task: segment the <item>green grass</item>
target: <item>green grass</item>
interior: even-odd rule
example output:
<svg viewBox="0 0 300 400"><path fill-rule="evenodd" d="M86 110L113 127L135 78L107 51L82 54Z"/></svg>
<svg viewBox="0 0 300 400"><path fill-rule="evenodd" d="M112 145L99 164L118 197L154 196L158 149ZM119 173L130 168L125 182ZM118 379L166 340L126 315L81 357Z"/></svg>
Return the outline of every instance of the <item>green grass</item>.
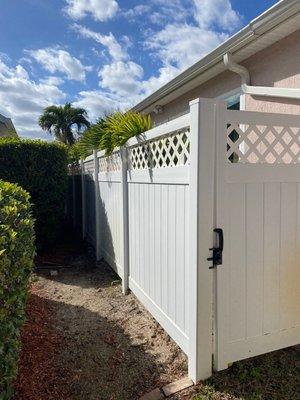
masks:
<svg viewBox="0 0 300 400"><path fill-rule="evenodd" d="M216 373L199 387L198 393L191 400L300 400L300 347L298 346L271 353L240 362L234 363L232 367L227 370Z"/></svg>

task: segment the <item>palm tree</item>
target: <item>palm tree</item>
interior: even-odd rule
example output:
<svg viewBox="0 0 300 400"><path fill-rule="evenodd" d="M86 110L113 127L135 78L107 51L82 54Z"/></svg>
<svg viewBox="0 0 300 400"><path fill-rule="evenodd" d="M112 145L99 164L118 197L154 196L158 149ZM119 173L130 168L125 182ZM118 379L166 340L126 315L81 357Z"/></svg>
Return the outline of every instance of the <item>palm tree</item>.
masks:
<svg viewBox="0 0 300 400"><path fill-rule="evenodd" d="M56 139L68 145L72 145L75 141L74 133L72 129L75 124L77 127L77 134L81 134L84 127L87 128L91 125L87 119L87 113L85 109L72 107L71 103L67 103L63 106L57 106L53 105L45 108L43 113L39 119L39 124L43 130L45 130L54 135Z"/></svg>

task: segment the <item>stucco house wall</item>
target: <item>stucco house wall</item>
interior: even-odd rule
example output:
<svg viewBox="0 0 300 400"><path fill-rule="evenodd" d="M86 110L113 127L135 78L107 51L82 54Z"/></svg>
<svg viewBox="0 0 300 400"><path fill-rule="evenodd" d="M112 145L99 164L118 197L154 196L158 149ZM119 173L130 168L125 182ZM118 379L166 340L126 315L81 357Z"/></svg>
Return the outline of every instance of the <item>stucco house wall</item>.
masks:
<svg viewBox="0 0 300 400"><path fill-rule="evenodd" d="M251 85L293 88L300 88L300 29L292 34L253 56L244 64L249 70L252 78ZM246 109L253 111L270 112L287 113L300 115L300 100L294 100L281 98L274 99L266 97L251 96L246 95Z"/></svg>
<svg viewBox="0 0 300 400"><path fill-rule="evenodd" d="M300 29L292 34L268 47L252 56L241 64L248 68L250 73L252 85L265 86L270 86L292 88L300 87ZM199 97L213 98L218 97L224 97L224 95L240 88L241 82L241 78L236 74L230 71L226 71L179 97L173 101L163 106L163 114L158 114L150 113L155 124L160 124L188 112L189 108L189 101ZM245 95L245 109L253 111L285 113L296 114L300 115L300 101L281 98L273 98Z"/></svg>

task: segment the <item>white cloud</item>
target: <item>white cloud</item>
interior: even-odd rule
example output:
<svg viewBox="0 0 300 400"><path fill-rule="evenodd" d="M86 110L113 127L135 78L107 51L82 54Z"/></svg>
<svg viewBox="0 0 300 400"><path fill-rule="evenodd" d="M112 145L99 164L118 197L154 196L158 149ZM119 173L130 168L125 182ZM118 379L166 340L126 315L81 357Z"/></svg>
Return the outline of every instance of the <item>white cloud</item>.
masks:
<svg viewBox="0 0 300 400"><path fill-rule="evenodd" d="M111 62L101 66L98 72L100 89L95 91L85 91L80 93L76 104L87 108L90 112L93 119L99 117L103 112L114 108L127 109L168 82L182 71L190 66L210 52L228 38L229 32L238 27L241 22L241 18L238 13L234 11L229 0L149 0L149 2L139 4L128 10L122 10L119 15L136 23L145 19L149 22L143 27L142 50L147 51L149 56L158 61L159 69L145 79L143 67L129 57L128 48L131 41L123 42L111 33L104 35L94 31L82 25L74 24L72 28L83 37L94 40L106 48L110 57ZM141 46L141 40L135 42L135 46Z"/></svg>
<svg viewBox="0 0 300 400"><path fill-rule="evenodd" d="M156 89L180 72L177 68L170 66L165 66L160 68L158 76L151 76L148 80L143 80L144 71L141 65L129 59L129 55L126 48L131 46L131 41L127 36L123 37L123 46L118 42L112 33L108 35L103 35L78 24L73 24L72 29L79 33L83 37L94 40L100 44L106 47L111 58L112 62L101 67L98 73L100 80L99 84L102 89L99 91L84 91L85 96L84 104L97 103L101 93L101 101L109 95L114 96L105 101L106 106L111 103L114 98L123 108L130 103L132 105L147 93ZM138 8L141 13L145 8ZM96 49L93 49L94 53L98 53Z"/></svg>
<svg viewBox="0 0 300 400"><path fill-rule="evenodd" d="M105 21L115 16L118 10L118 5L117 1L113 0L66 0L67 5L64 10L72 19L76 20L81 19L90 14L95 20L101 21Z"/></svg>
<svg viewBox="0 0 300 400"><path fill-rule="evenodd" d="M59 72L65 74L69 79L79 81L85 81L87 71L91 71L92 67L83 65L80 60L70 55L70 53L65 50L60 49L55 47L50 47L42 49L34 50L27 50L26 52L39 63L48 71L51 73Z"/></svg>
<svg viewBox="0 0 300 400"><path fill-rule="evenodd" d="M149 79L145 80L141 83L142 89L142 97L149 95L168 82L172 79L177 75L179 74L180 70L177 68L170 65L168 65L160 68L157 76L151 76Z"/></svg>
<svg viewBox="0 0 300 400"><path fill-rule="evenodd" d="M80 92L77 100L72 105L87 109L89 117L94 121L104 114L117 110L126 110L131 108L147 94L168 79L166 70L160 74L160 78L153 77L149 80L142 81L144 71L141 66L131 61L127 62L121 61L104 66L99 72L100 82L100 90L82 91Z"/></svg>
<svg viewBox="0 0 300 400"><path fill-rule="evenodd" d="M186 24L174 25L176 24L170 24L160 31L154 34L151 38L151 40L146 40L145 45L156 52L155 54L159 59L163 61L164 65L172 65L178 68L180 71L190 66L212 50L227 38L226 34Z"/></svg>
<svg viewBox="0 0 300 400"><path fill-rule="evenodd" d="M241 17L232 7L230 0L193 0L195 5L194 17L201 28L209 28L212 26L216 26L224 30L228 31L232 31L236 28L241 24Z"/></svg>
<svg viewBox="0 0 300 400"><path fill-rule="evenodd" d="M171 21L176 22L183 21L189 14L189 10L191 7L190 3L183 4L186 2L184 0L151 0L144 4L139 4L128 10L123 10L122 15L130 21L137 21L142 17L149 20L152 24L159 25L164 25ZM187 3L189 1L191 0L186 0Z"/></svg>
<svg viewBox="0 0 300 400"><path fill-rule="evenodd" d="M189 16L191 7L190 1L184 0L152 0L153 6L153 11L159 14L164 17L160 20L155 21L156 17L151 21L158 23L161 22L167 23L165 22L170 21L177 22L185 20ZM150 17L151 20L151 14Z"/></svg>
<svg viewBox="0 0 300 400"><path fill-rule="evenodd" d="M152 76L148 79L144 80L142 78L143 71L139 65L134 63L130 64L119 62L110 69L107 65L99 72L101 79L101 87L99 90L83 91L80 92L77 99L72 105L85 108L88 112L89 117L91 121L95 121L104 114L115 110L127 110L134 106L137 102L157 89L178 74L179 70L171 66L160 68L158 76Z"/></svg>
<svg viewBox="0 0 300 400"><path fill-rule="evenodd" d="M29 77L27 72L21 65L17 65L15 70L16 76L20 78L25 80L29 79Z"/></svg>
<svg viewBox="0 0 300 400"><path fill-rule="evenodd" d="M143 68L139 65L131 61L127 62L118 61L104 66L99 72L100 82L101 86L106 89L109 89L111 92L116 93L121 96L133 96L140 92L140 80L143 76Z"/></svg>
<svg viewBox="0 0 300 400"><path fill-rule="evenodd" d="M59 103L65 99L65 94L57 86L50 82L38 83L30 80L28 73L22 66L18 65L14 68L10 67L0 60L0 113L12 119L19 134L24 136L37 138L44 137L50 138L51 137L42 132L38 125L38 119L44 107L54 103Z"/></svg>
<svg viewBox="0 0 300 400"><path fill-rule="evenodd" d="M122 47L115 38L111 32L107 35L103 35L97 32L91 30L79 24L73 24L72 29L76 31L79 35L85 38L94 40L100 44L108 49L109 54L113 60L123 60L128 58L128 55L126 49L127 46Z"/></svg>
<svg viewBox="0 0 300 400"><path fill-rule="evenodd" d="M40 83L48 85L51 85L58 86L64 83L64 79L61 78L56 76L48 76L48 77L40 79Z"/></svg>
<svg viewBox="0 0 300 400"><path fill-rule="evenodd" d="M114 62L117 58L112 56L113 63L102 67L99 73L101 87L121 97L129 96L137 101L156 90L168 82L185 69L189 67L206 55L228 38L229 32L237 28L241 23L241 16L232 8L230 0L151 0L145 4L140 4L128 10L122 11L122 15L129 20L133 20L137 23L142 18L147 19L150 24L144 32L143 46L160 64L158 71L148 78L144 80L142 67L128 57L120 58L123 62L118 63ZM156 25L163 25L159 30Z"/></svg>
<svg viewBox="0 0 300 400"><path fill-rule="evenodd" d="M151 5L147 4L140 4L128 10L124 10L122 13L122 15L126 18L130 19L134 19L137 17L143 16L144 14L149 13L151 9Z"/></svg>
<svg viewBox="0 0 300 400"><path fill-rule="evenodd" d="M120 61L105 66L99 71L100 83L101 87L99 90L83 91L80 92L77 99L72 105L87 109L89 117L94 121L106 113L116 110L126 110L132 107L144 97L152 92L175 76L179 71L175 68L171 66L161 68L157 77L152 75L149 79L143 80L143 70L141 66L131 61L127 62Z"/></svg>
<svg viewBox="0 0 300 400"><path fill-rule="evenodd" d="M83 107L88 111L88 115L91 121L96 121L100 117L107 113L111 112L113 110L125 109L129 108L132 104L126 99L101 90L93 90L89 91L83 91L79 92L78 98L74 103L73 101L73 106L78 107Z"/></svg>

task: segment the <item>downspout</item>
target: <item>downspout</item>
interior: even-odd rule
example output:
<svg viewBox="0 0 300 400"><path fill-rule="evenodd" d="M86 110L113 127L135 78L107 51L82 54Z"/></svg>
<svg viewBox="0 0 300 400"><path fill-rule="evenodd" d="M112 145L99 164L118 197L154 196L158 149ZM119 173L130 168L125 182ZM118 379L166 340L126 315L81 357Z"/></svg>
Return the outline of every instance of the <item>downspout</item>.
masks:
<svg viewBox="0 0 300 400"><path fill-rule="evenodd" d="M223 57L223 60L225 65L229 70L238 74L241 78L241 88L243 93L251 95L274 97L286 98L295 99L300 99L300 88L283 88L260 86L250 86L250 73L245 67L238 64L233 60L231 53L227 52Z"/></svg>

